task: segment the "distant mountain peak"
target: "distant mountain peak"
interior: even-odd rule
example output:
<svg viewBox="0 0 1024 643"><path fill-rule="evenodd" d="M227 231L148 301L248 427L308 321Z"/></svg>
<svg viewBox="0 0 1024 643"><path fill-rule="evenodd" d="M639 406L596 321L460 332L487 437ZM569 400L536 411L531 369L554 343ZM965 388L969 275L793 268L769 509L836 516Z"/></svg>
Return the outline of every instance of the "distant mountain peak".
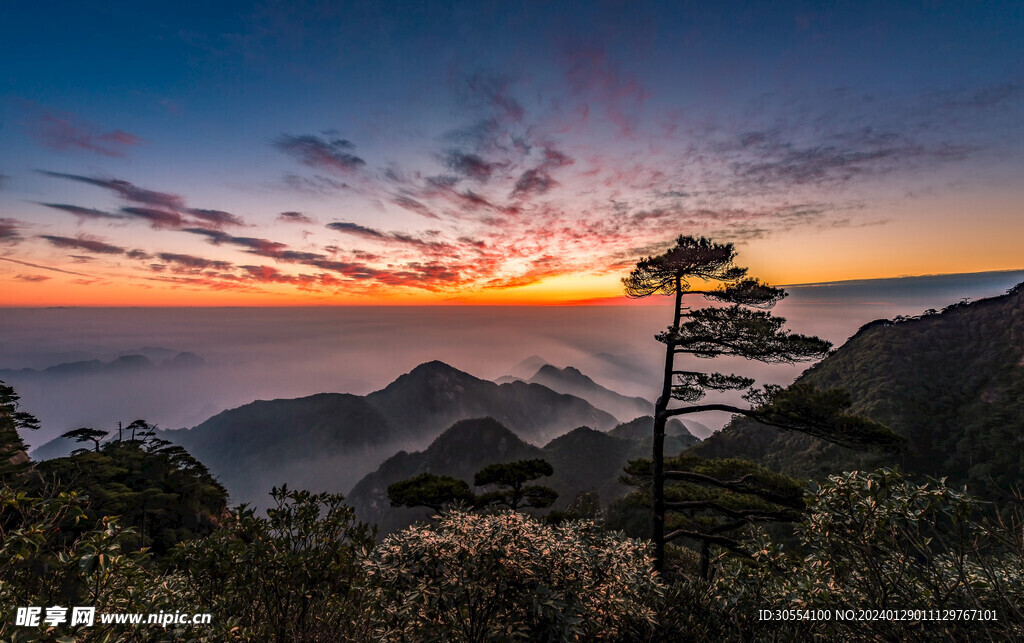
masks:
<svg viewBox="0 0 1024 643"><path fill-rule="evenodd" d="M463 373L463 372L440 360L430 360L432 361L425 362L417 366L410 371L410 374L420 372L434 372L438 371Z"/></svg>
<svg viewBox="0 0 1024 643"><path fill-rule="evenodd" d="M418 385L436 385L438 379L450 380L483 381L476 377L439 360L434 360L417 365L407 373L399 376L383 390L392 390L396 387L407 386L411 384Z"/></svg>
<svg viewBox="0 0 1024 643"><path fill-rule="evenodd" d="M648 401L638 397L627 397L602 386L573 366L560 368L547 364L537 370L535 374L528 381L535 384L540 384L561 393L573 395L585 399L595 406L615 416L619 421L631 419L652 412L654 405Z"/></svg>
<svg viewBox="0 0 1024 643"><path fill-rule="evenodd" d="M543 367L550 364L547 360L535 354L526 358L507 371L507 375L516 378L523 379L527 379L535 375L541 367Z"/></svg>

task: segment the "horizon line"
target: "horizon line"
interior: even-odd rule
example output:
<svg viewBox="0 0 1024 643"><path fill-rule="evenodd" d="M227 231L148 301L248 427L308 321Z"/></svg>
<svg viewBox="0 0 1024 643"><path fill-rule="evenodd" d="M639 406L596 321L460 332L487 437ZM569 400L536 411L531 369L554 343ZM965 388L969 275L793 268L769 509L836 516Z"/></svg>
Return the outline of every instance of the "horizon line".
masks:
<svg viewBox="0 0 1024 643"><path fill-rule="evenodd" d="M390 303L379 301L360 303L334 304L330 303L235 305L228 304L156 305L63 305L25 306L0 304L0 310L106 309L240 309L263 308L396 308L404 307L435 308L459 307L474 308L532 308L569 307L610 307L655 305L659 298L651 297L631 299L622 294L617 296L558 301L543 301L532 303L503 303L499 302L485 303L461 303L450 299L439 302L423 303ZM808 288L853 285L914 279L923 279L1024 273L1023 268L956 273L933 273L917 275L903 275L892 277L862 278L777 285L781 288Z"/></svg>

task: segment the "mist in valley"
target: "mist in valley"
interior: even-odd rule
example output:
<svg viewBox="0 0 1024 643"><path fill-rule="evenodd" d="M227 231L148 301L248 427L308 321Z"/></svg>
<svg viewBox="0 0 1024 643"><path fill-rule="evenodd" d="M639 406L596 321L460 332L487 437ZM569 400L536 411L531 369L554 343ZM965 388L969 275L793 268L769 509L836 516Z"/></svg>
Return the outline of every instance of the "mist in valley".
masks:
<svg viewBox="0 0 1024 643"><path fill-rule="evenodd" d="M117 423L143 418L163 429L192 428L219 412L260 399L295 398L328 391L367 395L422 363L437 359L479 378L492 380L512 375L528 380L540 363L576 367L601 385L625 395L656 398L664 349L652 336L670 323L668 303L655 300L636 305L557 307L396 307L125 309L60 308L42 309L0 309L0 378L15 386L22 399L22 408L40 418L42 429L24 437L32 447L39 447L65 431L83 425L116 431ZM869 320L914 314L961 301L1000 294L1024 279L1024 271L881 280L789 288L790 296L775 308L795 332L818 334L839 346ZM345 490L397 449L423 449L425 443L395 444L366 453L321 454L304 465L273 472L254 472L254 489L266 477L312 488ZM790 383L808 364L770 367L743 360L722 360L715 368L756 376L761 383ZM692 418L716 430L729 418L718 414ZM91 369L47 368L98 359ZM123 364L114 361L124 355L141 355L147 359Z"/></svg>

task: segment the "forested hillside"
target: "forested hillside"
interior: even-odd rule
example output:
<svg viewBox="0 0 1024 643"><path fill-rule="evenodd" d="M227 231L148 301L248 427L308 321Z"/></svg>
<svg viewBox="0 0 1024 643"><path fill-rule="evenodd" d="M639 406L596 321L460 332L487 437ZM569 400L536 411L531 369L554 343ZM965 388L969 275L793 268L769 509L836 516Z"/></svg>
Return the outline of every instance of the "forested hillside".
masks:
<svg viewBox="0 0 1024 643"><path fill-rule="evenodd" d="M941 311L928 310L919 317L872 321L820 363L810 368L797 380L824 388L844 388L854 400L851 410L886 424L907 440L902 454L888 457L863 455L807 436L780 431L740 418L693 449L706 457L748 457L787 473L818 476L852 468L869 468L884 463L897 464L907 470L967 484L972 491L994 499L1006 499L1010 490L1024 478L1024 283L998 297L954 304Z"/></svg>
<svg viewBox="0 0 1024 643"><path fill-rule="evenodd" d="M471 481L475 472L490 464L541 458L550 463L554 471L550 478L543 478L542 483L558 492L559 496L554 505L556 509L564 508L582 492L593 491L604 505L628 489L618 481L628 459L642 456L648 448L642 442L621 438L586 427L579 427L553 440L542 448L526 443L510 430L492 418L477 418L458 422L442 434L425 450L411 453L402 451L382 463L379 469L363 478L351 491L348 498L360 519L377 525L384 534L429 517L433 511L422 508L391 507L387 494L387 485L424 473L443 475Z"/></svg>

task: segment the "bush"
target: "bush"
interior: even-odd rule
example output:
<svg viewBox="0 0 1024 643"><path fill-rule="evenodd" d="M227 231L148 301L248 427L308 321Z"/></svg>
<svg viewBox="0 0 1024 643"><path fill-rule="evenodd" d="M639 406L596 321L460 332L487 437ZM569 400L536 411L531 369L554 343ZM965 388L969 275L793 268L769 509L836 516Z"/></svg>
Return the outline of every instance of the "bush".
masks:
<svg viewBox="0 0 1024 643"><path fill-rule="evenodd" d="M352 508L345 505L342 494L316 493L279 488L270 492L276 504L263 518L246 506L240 507L220 530L205 538L180 544L172 558L187 579L188 592L203 606L194 610L216 614L214 640L227 639L295 642L361 640L365 637L365 596L361 587L363 558L373 545L375 534L370 527L356 521Z"/></svg>
<svg viewBox="0 0 1024 643"><path fill-rule="evenodd" d="M976 635L991 640L1024 640L1024 564L1020 525L998 525L978 520L985 507L971 496L938 480L920 484L895 471L884 469L873 472L849 472L832 476L809 496L809 517L795 528L801 544L793 553L761 536L752 548L759 565L727 563L701 599L725 616L716 620L737 624L739 630L770 638L798 633L802 636L841 640L965 640ZM890 619L777 624L758 621L758 609L896 610L994 610L999 620L896 620Z"/></svg>
<svg viewBox="0 0 1024 643"><path fill-rule="evenodd" d="M456 509L443 512L434 525L416 526L389 536L377 547L365 567L375 599L376 636L384 639L481 641L488 640L613 640L653 626L652 604L663 589L654 575L647 545L600 529L589 521L573 521L552 526L516 512L479 515Z"/></svg>

